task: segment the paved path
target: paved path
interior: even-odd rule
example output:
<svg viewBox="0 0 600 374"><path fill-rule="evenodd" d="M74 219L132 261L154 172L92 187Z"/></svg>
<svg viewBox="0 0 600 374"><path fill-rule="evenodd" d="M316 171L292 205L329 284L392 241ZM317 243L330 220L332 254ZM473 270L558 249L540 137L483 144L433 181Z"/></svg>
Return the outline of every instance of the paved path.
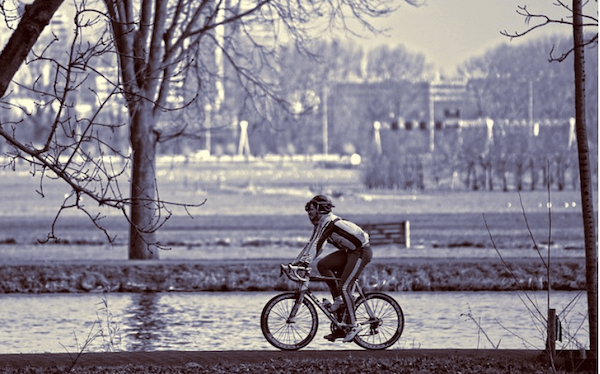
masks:
<svg viewBox="0 0 600 374"><path fill-rule="evenodd" d="M447 349L443 350L409 349L396 350L371 351L361 350L327 351L317 350L304 350L291 352L277 351L211 351L207 352L177 351L131 352L99 353L85 353L77 359L77 366L116 366L129 364L138 365L177 366L193 363L204 366L222 363L232 364L249 363L259 363L264 361L326 359L363 358L388 359L427 356L437 357L460 356L474 357L480 355L502 359L535 360L539 358L542 352L535 350L461 350ZM0 354L0 367L6 367L23 368L28 366L35 367L70 366L76 356L65 353L49 354Z"/></svg>

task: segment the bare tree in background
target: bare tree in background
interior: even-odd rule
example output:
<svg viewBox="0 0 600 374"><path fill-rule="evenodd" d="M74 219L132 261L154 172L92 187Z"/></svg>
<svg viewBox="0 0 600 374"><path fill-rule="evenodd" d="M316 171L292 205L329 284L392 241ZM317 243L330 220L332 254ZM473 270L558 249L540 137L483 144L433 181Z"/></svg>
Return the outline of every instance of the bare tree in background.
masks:
<svg viewBox="0 0 600 374"><path fill-rule="evenodd" d="M60 58L51 54L53 41L33 53L29 53L44 27L63 1L35 1L26 8L0 59L19 67L29 54L32 63L52 65L53 78L48 85L38 76L26 88L39 95L38 108L53 108L53 119L46 124L43 145L18 137L24 119L2 119L0 134L12 147L8 153L12 160L22 159L30 163L36 171L64 181L73 189L58 212L73 208L83 210L100 229L102 216L81 204L84 195L101 206L120 209L130 224L129 259L158 259L156 232L171 214L170 207L178 204L160 199L156 176L156 148L161 139L170 136L160 125L161 114L187 106L190 101L174 105L170 102L175 82L179 81L190 66L205 58L213 60L203 62L208 71L214 65L214 52L218 51L224 63L231 67L234 77L260 107L266 110L282 101L271 88L276 76L277 47L282 43L292 44L304 51L308 41L331 29L347 29L349 19L358 20L359 25L372 32L376 32L369 22L394 10L392 0L322 0L307 2L276 0L241 1L237 0L131 0L75 1L74 34L66 51L61 49ZM0 75L3 104L7 107L25 109L11 101L5 90L16 71L5 70ZM78 98L90 94L95 100L93 110L84 116L76 113ZM125 106L127 115L122 124L105 112ZM121 136L121 128L127 130L130 152L115 145ZM100 69L101 65L119 67L116 74ZM222 80L224 72L218 69L209 72L212 76ZM18 53L7 47L26 38L27 42L17 46ZM125 162L111 162L107 155L115 155ZM4 11L10 2L4 0L0 2ZM124 177L129 186L119 183ZM416 6L418 1L404 0ZM104 90L97 88L98 82L102 83ZM182 206L199 206L200 202ZM198 88L206 83L199 79Z"/></svg>
<svg viewBox="0 0 600 374"><path fill-rule="evenodd" d="M553 19L545 15L531 13L526 6L519 7L518 13L526 18L528 23L533 20L542 22L531 27L527 31L511 34L505 31L503 34L510 37L521 37L541 27L551 24L562 24L571 25L573 32L573 48L564 52L558 57L553 56L553 50L550 54L550 61L563 61L569 54L574 53L575 92L576 134L578 149L584 234L586 257L586 273L589 327L590 337L590 352L594 359L597 359L598 347L598 262L596 238L596 230L594 214L592 174L591 170L587 132L585 94L585 47L594 44L597 48L598 35L597 31L598 23L598 19L592 16L584 14L583 4L582 0L572 0L572 7L560 0L555 0L557 6L564 8L571 17L571 20L562 19ZM596 32L586 38L583 31L587 27L595 28Z"/></svg>
<svg viewBox="0 0 600 374"><path fill-rule="evenodd" d="M10 82L30 51L44 29L47 26L54 14L63 2L63 0L37 0L27 7L19 26L4 48L0 57L0 63L3 68L0 74L0 97L3 97ZM4 17L6 22L10 22L9 10L5 8L5 1L0 2L0 12Z"/></svg>

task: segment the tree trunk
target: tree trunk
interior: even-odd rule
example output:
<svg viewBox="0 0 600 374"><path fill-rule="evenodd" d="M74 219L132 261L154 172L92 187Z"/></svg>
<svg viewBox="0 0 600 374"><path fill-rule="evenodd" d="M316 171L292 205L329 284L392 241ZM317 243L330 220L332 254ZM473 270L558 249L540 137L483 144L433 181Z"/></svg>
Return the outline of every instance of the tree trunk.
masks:
<svg viewBox="0 0 600 374"><path fill-rule="evenodd" d="M556 176L557 186L559 191L563 191L565 186L565 171L563 157L562 155L559 155L556 160Z"/></svg>
<svg viewBox="0 0 600 374"><path fill-rule="evenodd" d="M587 136L585 94L585 67L582 4L581 0L573 0L573 29L574 51L575 97L576 125L576 133L580 174L581 192L586 260L586 277L590 342L590 353L593 358L597 360L598 344L598 264L593 197L593 188L591 178L591 169L589 157L589 149Z"/></svg>
<svg viewBox="0 0 600 374"><path fill-rule="evenodd" d="M523 169L524 169L523 165L523 161L519 159L516 160L515 171L515 183L517 190L518 191L522 191L523 185L522 186L523 176Z"/></svg>
<svg viewBox="0 0 600 374"><path fill-rule="evenodd" d="M466 178L464 183L467 190L468 189L471 187L471 179L472 169L474 168L474 164L472 162L468 162L468 164L466 174Z"/></svg>
<svg viewBox="0 0 600 374"><path fill-rule="evenodd" d="M547 166L542 169L542 176L543 180L542 181L544 186L547 186L549 182L550 183L549 179L550 169L549 171L550 166L549 161L547 165Z"/></svg>
<svg viewBox="0 0 600 374"><path fill-rule="evenodd" d="M0 97L3 97L9 84L44 29L48 24L56 11L64 1L62 0L36 0L31 4L25 6L25 12L15 31L12 35L2 51L0 58L0 85Z"/></svg>
<svg viewBox="0 0 600 374"><path fill-rule="evenodd" d="M499 173L501 177L502 189L503 193L508 191L508 180L506 167L506 163L505 156L501 156L501 157L498 162L498 173Z"/></svg>
<svg viewBox="0 0 600 374"><path fill-rule="evenodd" d="M130 138L133 154L131 189L130 237L129 260L146 259L159 259L159 249L156 245L155 232L159 228L158 205L156 198L157 185L155 175L155 160L157 137L154 129L155 119L153 115L153 104L148 101L137 102L138 107L131 120L131 129Z"/></svg>

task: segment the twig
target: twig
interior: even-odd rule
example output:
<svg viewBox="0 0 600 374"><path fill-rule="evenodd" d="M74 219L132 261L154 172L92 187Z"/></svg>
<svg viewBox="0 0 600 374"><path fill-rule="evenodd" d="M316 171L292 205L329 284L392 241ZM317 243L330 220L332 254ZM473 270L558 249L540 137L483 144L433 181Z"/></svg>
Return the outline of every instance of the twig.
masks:
<svg viewBox="0 0 600 374"><path fill-rule="evenodd" d="M534 248L538 254L545 268L548 269L548 265L544 259L542 255L538 245L533 235L531 228L530 228L528 220L520 191L518 193L522 213L526 226L527 230L532 241L534 246Z"/></svg>
<svg viewBox="0 0 600 374"><path fill-rule="evenodd" d="M495 318L495 322L506 331L508 332L512 335L518 338L527 346L527 345L531 348L535 348L535 345L531 343L530 343L524 338L523 337L516 334L511 330L505 327L501 322L496 319Z"/></svg>
<svg viewBox="0 0 600 374"><path fill-rule="evenodd" d="M87 337L83 345L80 348L75 332L73 332L74 338L75 336L76 347L78 351L77 355L73 358L71 354L63 344L59 343L67 352L72 362L71 363L67 370L67 373L71 371L75 366L80 358L83 354L87 348L99 335L100 331L93 333L93 331L96 325L97 321L94 321L91 327Z"/></svg>
<svg viewBox="0 0 600 374"><path fill-rule="evenodd" d="M483 334L494 349L498 349L501 341L501 338L498 343L499 344L494 344L493 342L487 334L483 329L480 323L473 317L470 306L468 304L469 313L465 314L461 314L461 316L463 316L467 317L473 321L476 325L478 327L478 331L482 333L484 333ZM479 347L479 343L478 341L478 345Z"/></svg>
<svg viewBox="0 0 600 374"><path fill-rule="evenodd" d="M548 236L547 259L548 257L546 271L547 269L547 303L549 309L550 307L551 283L550 272L550 268L551 252L550 254L551 246L552 225L551 202L550 177L548 178L547 185L548 203L547 201L549 223L548 228ZM547 164L548 176L550 173L550 164L548 159ZM552 323L549 320L548 323Z"/></svg>
<svg viewBox="0 0 600 374"><path fill-rule="evenodd" d="M509 272L511 276L515 281L517 285L531 304L531 305L535 306L537 311L541 318L539 321L541 322L546 319L541 312L537 306L531 298L527 293L520 283L518 279L500 252L495 242L492 234L484 214L483 215L484 223L489 235L492 242L493 247L498 255L501 261L505 267ZM518 296L523 303L527 306L527 305L519 293ZM528 307L529 312L531 312Z"/></svg>

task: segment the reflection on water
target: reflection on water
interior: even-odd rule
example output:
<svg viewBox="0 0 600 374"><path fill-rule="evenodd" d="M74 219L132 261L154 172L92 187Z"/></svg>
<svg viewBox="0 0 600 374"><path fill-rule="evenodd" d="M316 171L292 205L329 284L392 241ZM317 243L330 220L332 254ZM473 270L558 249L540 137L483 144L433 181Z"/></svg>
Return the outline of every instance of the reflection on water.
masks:
<svg viewBox="0 0 600 374"><path fill-rule="evenodd" d="M265 303L276 294L271 292L233 293L167 293L111 294L107 296L99 294L5 295L0 295L4 307L0 309L0 346L3 353L76 352L97 333L88 349L92 351L105 351L115 337L112 349L129 351L176 350L208 351L213 350L275 350L264 339L260 330L260 314ZM529 299L520 297L521 293L505 292L413 292L409 293L392 293L404 310L406 325L401 340L392 348L492 348L492 344L505 349L542 349L546 343L541 321L546 318L546 292L529 293ZM574 334L579 342L589 346L585 293L567 292L554 292L550 304L560 313L563 327L563 345L570 349L577 348L576 344L568 342L569 334ZM320 325L316 338L306 349L359 349L355 344L331 343L321 338L329 331L329 322L319 313ZM109 327L118 327L118 331L112 337ZM539 313L530 305L531 301L538 306ZM483 328L478 330L476 322Z"/></svg>
<svg viewBox="0 0 600 374"><path fill-rule="evenodd" d="M162 314L157 304L160 294L156 293L144 293L136 295L132 298L130 306L127 310L128 313L124 315L123 325L130 326L130 334L133 340L128 350L139 351L151 351L156 349L155 344L159 334L165 327L165 322L162 317Z"/></svg>

